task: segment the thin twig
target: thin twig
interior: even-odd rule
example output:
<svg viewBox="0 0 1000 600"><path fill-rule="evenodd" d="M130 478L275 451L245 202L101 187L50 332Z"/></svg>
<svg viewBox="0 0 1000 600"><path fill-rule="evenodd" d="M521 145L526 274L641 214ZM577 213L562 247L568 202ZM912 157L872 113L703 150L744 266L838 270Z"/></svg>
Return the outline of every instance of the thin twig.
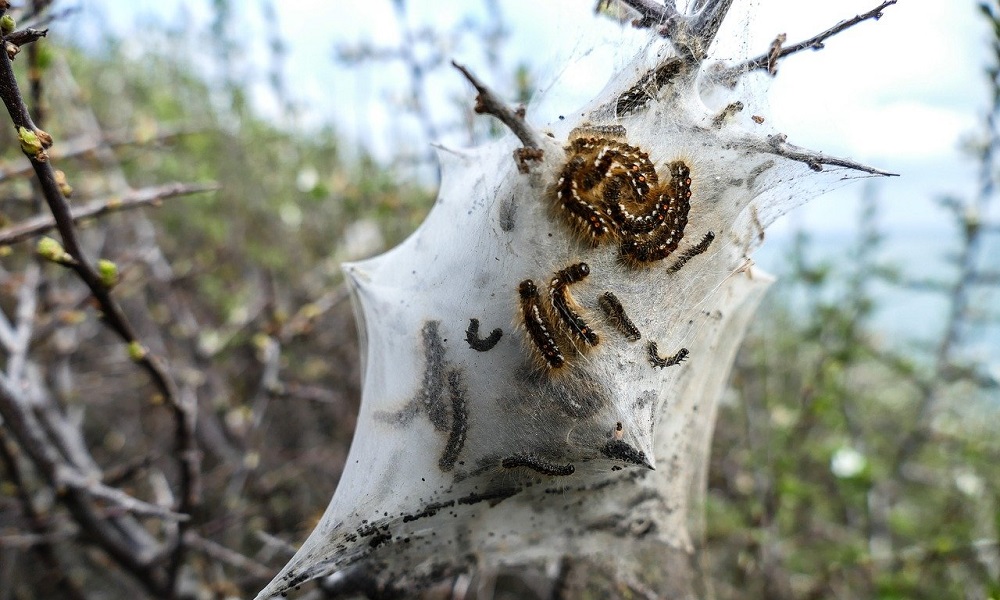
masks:
<svg viewBox="0 0 1000 600"><path fill-rule="evenodd" d="M43 37L47 37L48 29L42 29L27 28L10 33L4 39L5 41L16 46L22 46L34 42Z"/></svg>
<svg viewBox="0 0 1000 600"><path fill-rule="evenodd" d="M258 579L269 580L274 574L272 569L246 556L199 535L189 529L184 535L184 544L220 562L241 570Z"/></svg>
<svg viewBox="0 0 1000 600"><path fill-rule="evenodd" d="M168 587L163 578L150 571L150 560L155 554L155 549L130 535L132 528L122 527L123 523L115 517L110 518L94 504L93 497L87 494L86 477L78 474L57 451L55 445L48 443L44 428L39 422L21 385L14 385L6 376L0 375L0 417L37 468L53 488L62 491L61 498L85 534L128 571L136 575L151 591L161 593Z"/></svg>
<svg viewBox="0 0 1000 600"><path fill-rule="evenodd" d="M787 136L783 134L768 136L768 144L758 148L765 152L807 164L813 170L819 172L823 171L825 165L844 167L878 176L898 176L898 174L880 170L852 160L831 156L794 145L787 142Z"/></svg>
<svg viewBox="0 0 1000 600"><path fill-rule="evenodd" d="M107 147L114 148L133 145L144 145L168 141L182 136L200 133L202 130L195 128L166 128L159 128L155 134L151 135L128 131L108 134L95 139L93 136L83 136L62 142L58 146L49 151L50 159L56 160L74 158L91 154ZM0 182L13 178L33 174L33 168L29 161L24 162L0 171ZM36 114L38 109L34 107Z"/></svg>
<svg viewBox="0 0 1000 600"><path fill-rule="evenodd" d="M841 32L867 20L878 20L882 15L882 11L889 6L896 4L897 0L885 0L875 9L849 19L841 21L832 27L806 40L787 46L781 46L779 51L775 53L769 51L761 55L729 68L723 72L723 78L733 81L742 74L758 70L766 70L777 61L791 54L807 49L819 50L823 48L826 40Z"/></svg>
<svg viewBox="0 0 1000 600"><path fill-rule="evenodd" d="M118 302L111 296L110 291L83 252L78 239L69 205L61 191L53 169L43 153L33 153L26 150L25 154L32 164L66 250L74 260L73 269L87 286L100 306L105 323L124 341L137 351L132 353L136 361L148 374L175 414L176 434L181 471L181 501L177 511L189 514L198 503L200 492L200 459L194 434L195 416L194 408L181 402L175 383L159 357L144 349L135 331ZM0 53L0 93L16 128L39 133L32 120L19 90L10 59L4 51Z"/></svg>
<svg viewBox="0 0 1000 600"><path fill-rule="evenodd" d="M515 110L499 99L497 95L464 66L452 60L452 65L461 72L476 89L478 93L474 112L489 114L495 117L505 124L521 141L525 148L536 150L541 148L540 137L526 122L523 108Z"/></svg>
<svg viewBox="0 0 1000 600"><path fill-rule="evenodd" d="M60 465L55 474L54 486L58 489L66 487L71 487L85 493L90 496L103 500L125 511L138 516L150 516L172 521L186 521L190 519L189 515L177 513L168 509L138 499L118 489L105 485L99 481L92 480L66 465Z"/></svg>
<svg viewBox="0 0 1000 600"><path fill-rule="evenodd" d="M152 205L157 205L164 199L219 190L219 186L213 183L205 184L191 184L173 183L133 191L123 197L115 197L96 200L85 205L71 208L70 217L74 222L115 212ZM57 226L55 219L49 215L39 215L25 220L0 230L0 244L7 245L17 243L46 232Z"/></svg>

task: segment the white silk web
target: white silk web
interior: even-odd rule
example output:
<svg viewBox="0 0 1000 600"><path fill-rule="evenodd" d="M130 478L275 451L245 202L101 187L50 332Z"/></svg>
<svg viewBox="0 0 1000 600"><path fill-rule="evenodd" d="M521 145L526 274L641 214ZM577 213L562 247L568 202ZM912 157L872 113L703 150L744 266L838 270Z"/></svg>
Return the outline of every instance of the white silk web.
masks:
<svg viewBox="0 0 1000 600"><path fill-rule="evenodd" d="M628 580L649 573L649 553L686 555L693 550L689 519L697 522L716 404L747 323L770 280L752 267L750 255L775 217L833 185L882 172L793 146L770 126L760 98L764 73L744 73L727 48L724 63L705 55L706 25L692 17L676 21L671 41L656 35L625 67L609 74L606 88L581 110L568 110L541 132L525 131L473 150L440 150L443 179L438 200L423 225L401 245L378 257L344 266L352 288L365 354L363 395L357 430L340 484L324 516L297 554L257 598L286 592L311 579L332 575L363 590L410 591L479 567L556 564L564 555L598 557ZM582 171L570 175L569 135L582 126L596 147L611 140L648 157L661 183L676 182L668 166L679 160L690 168L690 202L679 245L663 259L638 261L624 249L629 241L646 244L653 234L628 234L606 199L591 199L618 235L595 245L560 195L560 179L580 177L573 189L597 196L632 180L608 166L588 183ZM560 270L586 262L590 274L565 286L576 303L572 310L600 340L585 350L549 286ZM530 322L534 300L519 293L528 279L534 282L546 327L565 362L557 366L541 355L544 338ZM611 291L641 336L636 339L603 313L601 302ZM728 3L692 0L707 11ZM680 207L684 186L667 194ZM535 152L515 157L522 142ZM597 162L597 150L579 160Z"/></svg>

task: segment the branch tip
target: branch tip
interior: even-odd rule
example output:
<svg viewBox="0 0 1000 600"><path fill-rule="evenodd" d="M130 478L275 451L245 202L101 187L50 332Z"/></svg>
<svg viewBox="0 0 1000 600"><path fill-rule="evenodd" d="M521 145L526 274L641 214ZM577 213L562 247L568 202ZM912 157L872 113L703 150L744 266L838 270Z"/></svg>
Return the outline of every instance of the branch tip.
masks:
<svg viewBox="0 0 1000 600"><path fill-rule="evenodd" d="M883 11L888 7L896 4L898 0L884 0L880 5L869 11L841 21L832 27L810 38L789 46L784 46L785 34L781 34L775 38L768 52L727 69L723 73L723 78L734 83L739 76L753 71L766 69L771 76L775 75L777 71L777 61L792 54L808 49L820 50L825 47L824 42L835 35L867 20L879 20L883 15Z"/></svg>
<svg viewBox="0 0 1000 600"><path fill-rule="evenodd" d="M541 146L538 135L528 124L525 119L526 111L523 106L513 109L505 103L487 86L472 73L469 69L453 60L452 65L461 72L466 79L475 87L478 93L474 109L476 113L492 115L509 128L521 141L525 149L539 150Z"/></svg>
<svg viewBox="0 0 1000 600"><path fill-rule="evenodd" d="M825 166L839 166L877 176L899 176L899 174L877 169L852 160L828 155L789 143L785 134L775 134L767 137L767 145L765 151L775 155L806 164L812 171L823 172Z"/></svg>

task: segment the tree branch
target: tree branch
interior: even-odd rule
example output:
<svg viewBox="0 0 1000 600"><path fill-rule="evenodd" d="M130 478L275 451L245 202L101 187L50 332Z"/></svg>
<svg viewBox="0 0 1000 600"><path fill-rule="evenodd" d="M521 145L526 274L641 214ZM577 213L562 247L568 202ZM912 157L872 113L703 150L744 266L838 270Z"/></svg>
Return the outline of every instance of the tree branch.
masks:
<svg viewBox="0 0 1000 600"><path fill-rule="evenodd" d="M733 0L709 0L702 9L691 17L690 29L700 43L702 56L706 53L717 34L721 25L732 5Z"/></svg>
<svg viewBox="0 0 1000 600"><path fill-rule="evenodd" d="M844 167L879 176L898 176L898 174L880 170L852 160L827 155L788 143L786 134L768 135L768 146L758 147L765 152L807 164L813 170L819 172L824 171L824 165Z"/></svg>
<svg viewBox="0 0 1000 600"><path fill-rule="evenodd" d="M808 39L789 46L783 46L781 42L776 45L779 51L775 52L773 47L768 52L727 69L723 73L724 78L733 81L742 74L758 70L768 70L775 71L774 66L778 60L797 52L807 49L819 50L823 48L826 40L841 32L867 20L877 20L881 18L883 9L895 4L898 0L885 0L877 7L867 12L849 19L841 21L832 27L819 34Z"/></svg>
<svg viewBox="0 0 1000 600"><path fill-rule="evenodd" d="M465 67L452 60L452 65L461 72L476 89L478 93L474 111L481 114L489 114L495 117L507 126L521 141L525 148L533 150L541 150L540 137L527 123L523 106L515 110L502 101L496 94Z"/></svg>
<svg viewBox="0 0 1000 600"><path fill-rule="evenodd" d="M165 199L219 190L219 186L213 183L205 184L191 184L173 183L133 191L123 197L113 197L94 201L82 206L70 208L70 217L74 222L115 212L152 205L156 206ZM17 243L46 232L57 226L55 219L48 215L40 215L0 229L0 244L7 245Z"/></svg>
<svg viewBox="0 0 1000 600"><path fill-rule="evenodd" d="M5 41L19 47L36 41L41 38L47 36L48 29L42 29L26 28L11 33L4 38Z"/></svg>
<svg viewBox="0 0 1000 600"><path fill-rule="evenodd" d="M0 51L0 95L10 115L21 142L22 150L32 164L43 195L53 215L55 226L59 231L65 250L72 258L71 267L86 285L99 306L104 322L128 345L130 356L148 375L174 415L176 454L180 475L180 497L176 512L190 514L200 502L200 453L195 435L196 407L193 402L182 398L163 361L143 346L119 303L111 296L109 288L84 254L77 236L70 207L61 190L45 149L52 145L52 137L34 124L19 89L8 53ZM143 575L144 583L161 591L173 588L183 553L183 544L178 542L171 552L171 562L166 577L155 576L126 543L107 543L102 546L126 568ZM98 529L104 525L88 506L75 506L74 513L80 521ZM121 533L109 532L108 540L121 539ZM8 4L4 2L0 6L0 16L5 15Z"/></svg>
<svg viewBox="0 0 1000 600"><path fill-rule="evenodd" d="M659 35L670 39L681 53L690 61L699 62L704 58L734 0L705 0L690 7L692 14L684 15L677 11L675 0L667 0L663 3L652 0L618 0L640 14L640 18L632 22L634 26L640 28L654 28Z"/></svg>

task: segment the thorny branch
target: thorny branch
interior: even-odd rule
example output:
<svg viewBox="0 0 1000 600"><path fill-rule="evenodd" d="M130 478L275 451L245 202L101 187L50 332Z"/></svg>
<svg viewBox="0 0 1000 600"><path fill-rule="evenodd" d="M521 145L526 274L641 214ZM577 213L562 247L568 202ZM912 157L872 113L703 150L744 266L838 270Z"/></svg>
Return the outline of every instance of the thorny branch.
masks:
<svg viewBox="0 0 1000 600"><path fill-rule="evenodd" d="M882 16L882 11L889 6L896 4L897 0L885 0L877 7L863 14L841 21L832 27L819 34L808 39L788 46L783 45L783 34L777 37L771 48L768 52L739 64L728 68L723 73L723 79L733 81L742 74L758 70L768 70L773 76L776 72L776 64L778 60L797 52L808 49L818 50L824 48L824 42L835 35L867 20L879 20Z"/></svg>
<svg viewBox="0 0 1000 600"><path fill-rule="evenodd" d="M897 174L879 170L849 159L835 157L794 145L787 142L787 136L783 134L768 136L768 145L760 149L765 152L807 164L813 171L822 172L824 165L844 167L874 175L885 176L899 176Z"/></svg>
<svg viewBox="0 0 1000 600"><path fill-rule="evenodd" d="M540 150L541 144L537 133L527 124L523 107L514 110L504 102L488 87L473 74L470 70L456 62L452 60L452 65L461 72L476 89L478 93L476 100L475 111L482 114L489 114L497 118L503 123L519 138L526 149Z"/></svg>

